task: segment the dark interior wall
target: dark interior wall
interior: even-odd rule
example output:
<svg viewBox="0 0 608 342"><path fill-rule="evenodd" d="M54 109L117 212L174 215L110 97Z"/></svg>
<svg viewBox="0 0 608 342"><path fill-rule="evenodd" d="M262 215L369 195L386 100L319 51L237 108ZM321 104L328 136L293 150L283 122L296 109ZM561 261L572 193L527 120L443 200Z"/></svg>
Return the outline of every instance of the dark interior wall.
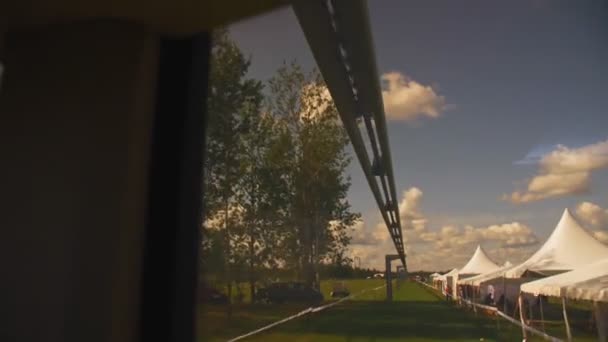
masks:
<svg viewBox="0 0 608 342"><path fill-rule="evenodd" d="M0 307L0 341L136 341L145 216L150 135L153 114L159 40L155 35L127 25L113 22L97 22L61 25L27 32L10 32L5 36L3 56L5 70L0 91L0 232L0 259L2 303Z"/></svg>

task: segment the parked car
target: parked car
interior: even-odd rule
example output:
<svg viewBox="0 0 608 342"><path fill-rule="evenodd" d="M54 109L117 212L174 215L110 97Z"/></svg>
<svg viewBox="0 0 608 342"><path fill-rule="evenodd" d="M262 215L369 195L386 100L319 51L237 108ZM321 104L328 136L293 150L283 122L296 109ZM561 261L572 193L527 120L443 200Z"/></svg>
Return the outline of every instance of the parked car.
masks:
<svg viewBox="0 0 608 342"><path fill-rule="evenodd" d="M333 289L329 295L333 298L341 298L346 297L350 295L350 292L344 283L344 282L333 283Z"/></svg>
<svg viewBox="0 0 608 342"><path fill-rule="evenodd" d="M318 291L299 282L276 282L278 283L273 283L264 288L259 289L256 295L257 300L272 303L287 303L291 302L296 303L304 303L317 304L323 301L323 295Z"/></svg>
<svg viewBox="0 0 608 342"><path fill-rule="evenodd" d="M216 289L206 286L202 286L200 290L200 298L204 303L211 304L228 304L228 297Z"/></svg>

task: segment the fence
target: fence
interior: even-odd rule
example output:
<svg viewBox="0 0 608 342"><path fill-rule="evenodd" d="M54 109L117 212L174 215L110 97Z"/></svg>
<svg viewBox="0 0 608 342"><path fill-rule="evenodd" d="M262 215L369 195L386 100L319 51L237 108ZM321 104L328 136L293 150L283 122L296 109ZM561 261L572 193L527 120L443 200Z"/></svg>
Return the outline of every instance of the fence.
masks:
<svg viewBox="0 0 608 342"><path fill-rule="evenodd" d="M533 334L540 336L549 341L554 342L563 342L563 340L552 336L512 318L496 308L496 307L479 304L466 299L461 299L461 301L475 308L478 308L492 312L513 324L518 326L523 329ZM418 282L421 284L435 291L438 291L435 288L423 282Z"/></svg>

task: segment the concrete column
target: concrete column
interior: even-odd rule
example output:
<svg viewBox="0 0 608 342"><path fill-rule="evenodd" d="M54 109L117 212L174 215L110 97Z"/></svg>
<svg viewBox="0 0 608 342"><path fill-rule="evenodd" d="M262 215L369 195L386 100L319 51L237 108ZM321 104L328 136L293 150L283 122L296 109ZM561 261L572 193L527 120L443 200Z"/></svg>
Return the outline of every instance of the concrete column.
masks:
<svg viewBox="0 0 608 342"><path fill-rule="evenodd" d="M393 295L392 283L391 264L393 260L395 260L400 259L399 255L386 255L385 258L385 277L386 281L387 297L387 301L392 301Z"/></svg>
<svg viewBox="0 0 608 342"><path fill-rule="evenodd" d="M388 255L385 258L385 277L386 281L387 297L387 301L392 301L393 295L392 287L391 260Z"/></svg>
<svg viewBox="0 0 608 342"><path fill-rule="evenodd" d="M0 291L4 295L0 315L3 319L0 341L137 341L139 300L150 134L155 96L158 49L158 37L135 26L113 22L94 22L47 27L25 32L7 32L4 42L3 57L5 70L0 93L0 153L2 160L0 171L0 226L4 232L0 242L0 268L3 274Z"/></svg>

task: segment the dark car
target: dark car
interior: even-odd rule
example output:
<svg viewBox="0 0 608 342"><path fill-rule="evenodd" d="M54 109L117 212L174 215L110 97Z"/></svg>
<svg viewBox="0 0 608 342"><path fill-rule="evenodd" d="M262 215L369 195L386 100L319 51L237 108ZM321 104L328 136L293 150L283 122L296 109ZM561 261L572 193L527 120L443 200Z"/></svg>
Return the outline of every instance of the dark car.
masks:
<svg viewBox="0 0 608 342"><path fill-rule="evenodd" d="M350 295L350 292L343 282L339 283L335 283L334 282L333 289L330 294L332 298L341 298L346 297Z"/></svg>
<svg viewBox="0 0 608 342"><path fill-rule="evenodd" d="M323 295L318 291L299 282L277 282L269 285L265 288L259 289L256 296L258 300L273 303L304 303L317 304L323 301Z"/></svg>
<svg viewBox="0 0 608 342"><path fill-rule="evenodd" d="M228 297L216 289L210 287L202 286L200 290L200 298L204 303L211 304L228 304Z"/></svg>

